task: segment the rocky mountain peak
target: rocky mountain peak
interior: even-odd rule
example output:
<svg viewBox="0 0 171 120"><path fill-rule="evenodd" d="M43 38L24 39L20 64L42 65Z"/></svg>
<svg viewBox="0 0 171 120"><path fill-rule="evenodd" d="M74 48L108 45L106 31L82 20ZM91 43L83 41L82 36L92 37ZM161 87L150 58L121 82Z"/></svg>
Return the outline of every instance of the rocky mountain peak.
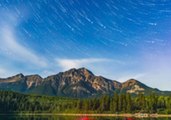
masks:
<svg viewBox="0 0 171 120"><path fill-rule="evenodd" d="M76 69L79 71L84 75L86 76L87 79L89 76L94 76L94 74L90 71L87 69L83 67L83 68Z"/></svg>
<svg viewBox="0 0 171 120"><path fill-rule="evenodd" d="M40 85L43 81L43 78L40 76L36 74L37 75L30 75L26 76L26 80L27 88L31 88L31 87Z"/></svg>
<svg viewBox="0 0 171 120"><path fill-rule="evenodd" d="M67 71L62 73L63 77L69 77L74 78L79 80L80 79L88 79L94 76L94 74L92 72L85 68L81 68L77 69L73 68L74 69L71 69Z"/></svg>
<svg viewBox="0 0 171 120"><path fill-rule="evenodd" d="M171 94L171 92L164 92L157 89L155 89L151 88L140 82L134 79L130 79L125 82L121 83L120 82L108 79L101 76L97 76L92 73L92 72L85 68L81 68L77 69L74 68L67 71L58 73L59 74L49 76L46 78L42 78L41 76L37 75L31 75L25 76L21 73L14 76L2 79L0 79L0 90L11 90L24 93L30 93L48 95L58 96L77 97L88 97L101 95L106 94L112 94L115 92L121 93L140 94L138 93L148 94L152 91L158 94Z"/></svg>
<svg viewBox="0 0 171 120"><path fill-rule="evenodd" d="M42 80L43 79L40 75L34 74L36 75L30 75L26 76L27 79L34 80Z"/></svg>
<svg viewBox="0 0 171 120"><path fill-rule="evenodd" d="M130 79L126 81L127 82L122 83L122 87L128 87L136 84L140 82L134 79Z"/></svg>
<svg viewBox="0 0 171 120"><path fill-rule="evenodd" d="M18 74L12 77L24 78L23 77L25 76L21 73Z"/></svg>
<svg viewBox="0 0 171 120"><path fill-rule="evenodd" d="M134 79L130 79L126 81L127 82L122 83L122 89L126 91L127 93L136 94L142 93L143 95L145 93L145 89L149 89L147 86L140 82Z"/></svg>
<svg viewBox="0 0 171 120"><path fill-rule="evenodd" d="M19 74L18 74L14 76L6 78L0 78L0 82L14 82L19 81L23 79L24 79L24 75L21 73Z"/></svg>

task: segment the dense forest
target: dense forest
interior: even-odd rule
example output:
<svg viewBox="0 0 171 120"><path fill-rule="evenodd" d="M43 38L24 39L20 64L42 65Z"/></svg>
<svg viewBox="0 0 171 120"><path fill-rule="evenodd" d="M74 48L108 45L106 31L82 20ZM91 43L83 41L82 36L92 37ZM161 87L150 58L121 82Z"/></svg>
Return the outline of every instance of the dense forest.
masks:
<svg viewBox="0 0 171 120"><path fill-rule="evenodd" d="M159 96L155 94L150 94L152 95L145 96L142 94L140 94L136 96L132 96L129 94L120 94L114 93L114 95L112 96L105 95L97 98L77 99L70 98L56 97L43 96L33 95L28 95L6 91L0 91L0 113L22 113L26 112L35 113L40 113L44 112L49 113L49 112L54 113L52 112L59 113L111 113L140 113L138 112L147 113L153 113L170 114L171 112L171 96Z"/></svg>

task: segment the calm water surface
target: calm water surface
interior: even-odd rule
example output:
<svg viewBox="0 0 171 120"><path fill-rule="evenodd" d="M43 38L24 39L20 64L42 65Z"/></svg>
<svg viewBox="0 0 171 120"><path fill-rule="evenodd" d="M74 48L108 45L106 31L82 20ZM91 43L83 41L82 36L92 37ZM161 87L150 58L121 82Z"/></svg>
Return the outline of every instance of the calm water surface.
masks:
<svg viewBox="0 0 171 120"><path fill-rule="evenodd" d="M89 117L88 119L84 119L80 117L69 117L53 116L14 116L10 115L12 116L8 115L9 116L5 115L0 115L0 120L171 120L171 118L140 118L142 119L136 118L124 118L108 117Z"/></svg>

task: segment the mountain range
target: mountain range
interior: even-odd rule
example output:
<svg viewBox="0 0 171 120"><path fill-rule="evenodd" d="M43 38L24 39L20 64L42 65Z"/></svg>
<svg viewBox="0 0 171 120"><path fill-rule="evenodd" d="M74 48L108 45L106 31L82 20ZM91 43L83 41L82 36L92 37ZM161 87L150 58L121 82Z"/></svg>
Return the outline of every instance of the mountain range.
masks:
<svg viewBox="0 0 171 120"><path fill-rule="evenodd" d="M148 94L155 93L161 95L171 95L171 91L161 91L155 88L152 88L134 79L130 79L125 82L122 83L115 80L111 80L103 77L94 75L92 72L85 68L81 68L77 69L74 68L67 71L58 73L59 74L49 76L45 78L40 77L42 76L36 75L29 75L25 76L22 74L18 74L14 76L6 78L0 78L0 90L7 90L24 93L35 94L54 96L61 96L79 98L83 98L96 96L100 96L106 94L113 94L114 92L121 93L129 93L133 95L136 95L140 93L144 94Z"/></svg>

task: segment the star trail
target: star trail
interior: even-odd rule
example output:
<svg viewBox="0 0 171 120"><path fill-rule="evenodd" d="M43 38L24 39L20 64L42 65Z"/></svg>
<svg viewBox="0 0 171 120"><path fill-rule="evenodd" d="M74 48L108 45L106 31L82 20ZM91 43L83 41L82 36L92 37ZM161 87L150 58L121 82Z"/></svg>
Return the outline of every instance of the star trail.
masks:
<svg viewBox="0 0 171 120"><path fill-rule="evenodd" d="M89 69L97 75L101 75L114 80L118 80L122 82L128 79L133 78L137 79L153 87L159 88L163 90L170 90L171 80L171 61L171 1L169 0L105 0L14 0L1 0L0 5L0 77L5 77L19 73L30 74L41 74L43 77L73 68L85 67Z"/></svg>

